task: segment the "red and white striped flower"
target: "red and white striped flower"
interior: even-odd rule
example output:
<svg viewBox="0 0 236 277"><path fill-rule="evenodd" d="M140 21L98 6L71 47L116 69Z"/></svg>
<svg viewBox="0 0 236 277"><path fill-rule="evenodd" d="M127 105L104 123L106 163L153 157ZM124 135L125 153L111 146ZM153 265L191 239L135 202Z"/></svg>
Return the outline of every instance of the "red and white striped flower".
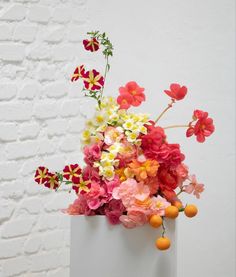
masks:
<svg viewBox="0 0 236 277"><path fill-rule="evenodd" d="M43 184L48 181L48 168L41 166L37 168L34 179L37 183L41 185L42 184Z"/></svg>
<svg viewBox="0 0 236 277"><path fill-rule="evenodd" d="M72 165L67 165L63 170L63 177L69 181L70 181L75 184L78 184L80 181L80 176L82 171L79 165L77 164L70 164Z"/></svg>
<svg viewBox="0 0 236 277"><path fill-rule="evenodd" d="M88 51L94 52L98 50L99 48L99 43L96 38L92 38L91 40L85 39L87 40L83 40L83 44L85 49Z"/></svg>
<svg viewBox="0 0 236 277"><path fill-rule="evenodd" d="M88 71L85 73L83 78L85 87L87 90L96 91L101 89L104 85L104 79L102 75L94 69L89 71Z"/></svg>
<svg viewBox="0 0 236 277"><path fill-rule="evenodd" d="M89 192L91 187L91 181L89 180L84 181L82 178L81 176L80 180L81 181L77 184L73 186L72 187L73 191L74 189L77 195L80 194L84 194Z"/></svg>
<svg viewBox="0 0 236 277"><path fill-rule="evenodd" d="M80 78L83 78L85 73L85 70L84 65L83 65L76 67L76 68L72 76L71 81L74 82L72 81L76 81Z"/></svg>
<svg viewBox="0 0 236 277"><path fill-rule="evenodd" d="M59 187L59 180L57 174L54 173L50 173L49 171L48 175L48 179L44 185L50 189L55 189Z"/></svg>

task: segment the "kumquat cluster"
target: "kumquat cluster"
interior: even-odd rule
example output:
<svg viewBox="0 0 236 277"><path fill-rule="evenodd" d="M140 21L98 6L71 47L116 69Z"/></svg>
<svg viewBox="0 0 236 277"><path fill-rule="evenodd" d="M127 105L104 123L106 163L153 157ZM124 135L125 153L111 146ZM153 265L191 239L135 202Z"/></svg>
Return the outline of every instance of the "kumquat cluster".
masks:
<svg viewBox="0 0 236 277"><path fill-rule="evenodd" d="M113 53L113 46L105 34L97 31L88 33L89 38L83 41L84 50L95 52L102 50L105 60L105 70L103 74L94 69L87 69L85 65L79 65L75 70L71 82L81 81L83 85L82 93L86 96L96 99L96 105L93 117L87 121L81 137L81 141L84 157L84 164L67 164L61 172L50 172L45 166L38 166L35 175L35 180L38 184L57 191L62 185L70 186L77 196L76 200L67 208L66 212L71 215L84 215L88 216L105 215L112 225L121 224L127 228L133 228L149 224L154 228L163 228L162 236L156 239L155 245L158 249L165 250L170 247L171 241L166 235L165 221L166 217L173 220L182 212L188 217L193 217L199 212L195 205L182 203L180 197L183 192L199 198L204 189L204 185L198 182L195 175L190 174L188 167L184 162L185 156L182 152L179 144L169 142L166 134L169 128L182 127L186 129L186 137L194 136L199 143L203 143L214 131L213 119L209 117L207 112L197 109L193 113L192 117L186 124L162 127L159 123L160 118L179 101L183 100L188 92L187 87L173 82L169 88L162 92L170 98L170 102L164 110L156 119L151 119L149 115L144 113L136 113L128 109L141 105L146 99L144 88L138 85L135 81L131 81L119 88L119 93L116 99L112 97L104 96L104 87L107 74L110 68L109 60Z"/></svg>

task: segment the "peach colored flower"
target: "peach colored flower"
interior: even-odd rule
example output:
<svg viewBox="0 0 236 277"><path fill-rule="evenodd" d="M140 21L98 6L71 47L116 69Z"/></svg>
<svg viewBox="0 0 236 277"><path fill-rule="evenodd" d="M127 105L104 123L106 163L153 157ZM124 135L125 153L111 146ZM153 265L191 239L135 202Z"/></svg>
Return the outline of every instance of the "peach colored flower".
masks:
<svg viewBox="0 0 236 277"><path fill-rule="evenodd" d="M113 189L113 191L112 195L114 199L121 199L125 207L131 207L136 200L143 201L147 198L149 197L150 191L148 187L142 183L137 183L135 179L130 179L130 178L123 182L122 182L120 186Z"/></svg>
<svg viewBox="0 0 236 277"><path fill-rule="evenodd" d="M193 193L196 197L197 198L199 199L200 197L200 192L201 194L204 190L204 185L197 182L196 176L195 175L191 175L189 179L190 179L190 184L183 187L185 192L189 194Z"/></svg>
<svg viewBox="0 0 236 277"><path fill-rule="evenodd" d="M122 223L124 226L125 227L131 229L129 228L133 228L144 225L146 223L147 223L148 218L145 213L141 212L143 211L136 210L132 210L128 212L127 215L123 215L119 218Z"/></svg>
<svg viewBox="0 0 236 277"><path fill-rule="evenodd" d="M144 100L145 102L145 96L143 92L144 90L144 88L140 87L139 86L136 82L132 81L130 82L128 82L124 87L120 87L119 89L120 97L124 97L125 95L125 99L128 99L129 107L130 105L135 106L139 106ZM128 97L129 95L129 99Z"/></svg>
<svg viewBox="0 0 236 277"><path fill-rule="evenodd" d="M171 204L164 198L158 195L157 197L152 197L152 204L151 206L152 214L157 214L161 216L164 216L166 207L170 206Z"/></svg>
<svg viewBox="0 0 236 277"><path fill-rule="evenodd" d="M143 181L149 177L154 177L156 176L159 165L157 161L148 159L144 162L139 162L138 160L134 160L128 165L138 181Z"/></svg>
<svg viewBox="0 0 236 277"><path fill-rule="evenodd" d="M119 142L122 138L124 136L120 130L116 128L112 127L109 126L105 131L104 136L104 141L106 145L112 145L116 142Z"/></svg>

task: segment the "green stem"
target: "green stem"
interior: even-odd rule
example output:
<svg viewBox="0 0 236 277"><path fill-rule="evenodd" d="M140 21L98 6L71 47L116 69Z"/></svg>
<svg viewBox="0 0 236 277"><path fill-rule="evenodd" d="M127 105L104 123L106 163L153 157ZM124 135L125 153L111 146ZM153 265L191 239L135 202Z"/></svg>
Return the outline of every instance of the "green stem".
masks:
<svg viewBox="0 0 236 277"><path fill-rule="evenodd" d="M100 101L102 100L104 88L105 86L106 77L109 70L109 60L107 55L106 58L106 62L104 76L104 84L101 90Z"/></svg>
<svg viewBox="0 0 236 277"><path fill-rule="evenodd" d="M163 238L166 231L166 229L164 223L164 217L162 217L162 230L163 228L162 234L162 236Z"/></svg>

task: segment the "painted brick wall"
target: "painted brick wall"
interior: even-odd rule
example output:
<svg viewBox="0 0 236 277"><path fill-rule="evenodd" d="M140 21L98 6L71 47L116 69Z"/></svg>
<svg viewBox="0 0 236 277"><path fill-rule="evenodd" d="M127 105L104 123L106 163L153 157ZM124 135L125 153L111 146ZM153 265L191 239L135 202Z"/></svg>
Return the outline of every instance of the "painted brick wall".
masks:
<svg viewBox="0 0 236 277"><path fill-rule="evenodd" d="M80 155L79 134L83 125L83 112L84 102L79 97L79 87L70 83L69 78L82 53L81 42L83 35L87 31L86 6L86 0L0 0L0 7L0 154L0 277L15 276L37 277L46 276L69 277L69 218L61 213L60 209L67 206L72 200L73 196L64 191L54 194L36 185L33 181L34 170L38 165L43 164L54 170L62 169L66 162L78 162Z"/></svg>

